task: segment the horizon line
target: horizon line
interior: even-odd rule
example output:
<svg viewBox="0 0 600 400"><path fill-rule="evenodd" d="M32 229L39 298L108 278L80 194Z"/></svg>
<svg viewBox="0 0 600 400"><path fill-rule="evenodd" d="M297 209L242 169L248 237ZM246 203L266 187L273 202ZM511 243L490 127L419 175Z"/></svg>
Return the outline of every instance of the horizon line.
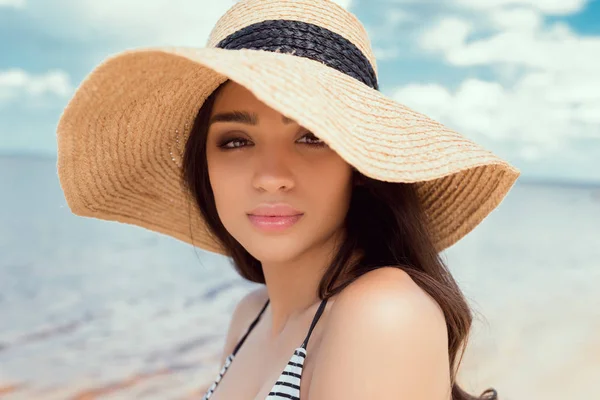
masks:
<svg viewBox="0 0 600 400"><path fill-rule="evenodd" d="M545 178L526 176L521 175L521 177L517 180L516 185L524 184L533 185L561 186L580 187L594 187L592 188L600 187L600 181L591 181L574 179L570 180L558 178L551 178L547 177ZM24 152L4 152L0 150L0 158L14 158L33 159L41 161L56 161L58 157L54 154L46 153Z"/></svg>

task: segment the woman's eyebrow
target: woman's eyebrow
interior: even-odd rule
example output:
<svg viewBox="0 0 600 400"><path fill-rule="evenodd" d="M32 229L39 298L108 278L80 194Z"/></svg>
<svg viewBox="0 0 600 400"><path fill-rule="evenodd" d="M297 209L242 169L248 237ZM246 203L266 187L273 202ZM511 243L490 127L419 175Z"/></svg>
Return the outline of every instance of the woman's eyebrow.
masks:
<svg viewBox="0 0 600 400"><path fill-rule="evenodd" d="M244 111L230 111L216 114L210 119L209 126L213 123L218 122L234 122L246 124L251 125L258 125L258 115L255 113L251 113ZM285 124L289 124L295 121L282 115L282 122Z"/></svg>

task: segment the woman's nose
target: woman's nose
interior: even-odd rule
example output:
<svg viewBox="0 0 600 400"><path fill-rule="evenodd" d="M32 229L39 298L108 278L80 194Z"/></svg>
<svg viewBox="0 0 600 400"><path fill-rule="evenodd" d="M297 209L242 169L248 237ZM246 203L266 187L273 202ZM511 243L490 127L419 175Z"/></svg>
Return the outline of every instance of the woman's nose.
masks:
<svg viewBox="0 0 600 400"><path fill-rule="evenodd" d="M253 175L253 185L256 189L274 193L280 190L291 190L295 185L295 181L293 175L291 166L293 156L279 149L269 149L258 155L258 159L255 165L255 171Z"/></svg>

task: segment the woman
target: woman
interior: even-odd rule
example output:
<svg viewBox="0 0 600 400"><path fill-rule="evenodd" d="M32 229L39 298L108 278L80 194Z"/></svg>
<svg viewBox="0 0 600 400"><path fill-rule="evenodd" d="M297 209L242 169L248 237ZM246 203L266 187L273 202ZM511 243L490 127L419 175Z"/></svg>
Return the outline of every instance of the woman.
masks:
<svg viewBox="0 0 600 400"><path fill-rule="evenodd" d="M500 203L518 177L518 171L501 159L444 126L383 96L378 90L376 64L364 28L354 16L327 0L248 0L237 3L217 22L205 49L140 49L119 54L99 66L82 84L62 116L58 129L60 181L71 210L77 214L138 225L231 257L241 277L265 285L245 296L235 308L223 350L222 369L203 399L399 399L424 400L497 398L493 389L476 398L461 390L455 379L472 320L468 304L438 254L468 233Z"/></svg>

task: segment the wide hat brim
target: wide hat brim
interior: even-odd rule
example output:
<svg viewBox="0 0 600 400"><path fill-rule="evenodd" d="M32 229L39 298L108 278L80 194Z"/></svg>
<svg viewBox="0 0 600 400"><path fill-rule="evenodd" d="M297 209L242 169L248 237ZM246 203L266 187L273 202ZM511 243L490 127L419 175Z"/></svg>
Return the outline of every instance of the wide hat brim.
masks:
<svg viewBox="0 0 600 400"><path fill-rule="evenodd" d="M345 74L311 59L280 53L259 50L207 48L152 48L127 51L107 59L84 80L65 109L57 128L59 180L68 204L74 214L136 225L173 237L209 251L227 254L207 228L195 203L181 181L181 164L184 146L196 115L205 100L220 84L229 79L249 89L259 100L305 127L323 140L346 161L366 176L382 181L415 183L438 251L451 246L478 225L504 198L518 177L518 170L486 149L430 118L405 106Z"/></svg>

